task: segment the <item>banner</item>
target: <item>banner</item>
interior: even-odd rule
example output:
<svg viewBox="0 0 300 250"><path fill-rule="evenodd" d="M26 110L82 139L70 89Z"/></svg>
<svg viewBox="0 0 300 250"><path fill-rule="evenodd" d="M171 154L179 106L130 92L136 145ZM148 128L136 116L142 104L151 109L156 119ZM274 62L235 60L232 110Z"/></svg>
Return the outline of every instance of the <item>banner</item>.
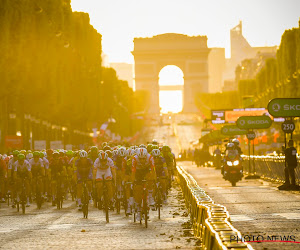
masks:
<svg viewBox="0 0 300 250"><path fill-rule="evenodd" d="M63 149L64 147L63 143L61 142L63 141L50 141L50 148L53 149Z"/></svg>
<svg viewBox="0 0 300 250"><path fill-rule="evenodd" d="M72 150L73 146L72 144L67 144L66 146L66 150Z"/></svg>
<svg viewBox="0 0 300 250"><path fill-rule="evenodd" d="M41 150L46 149L46 140L35 140L34 143L34 150Z"/></svg>
<svg viewBox="0 0 300 250"><path fill-rule="evenodd" d="M21 136L5 136L5 146L6 148L15 149L23 149L23 137Z"/></svg>

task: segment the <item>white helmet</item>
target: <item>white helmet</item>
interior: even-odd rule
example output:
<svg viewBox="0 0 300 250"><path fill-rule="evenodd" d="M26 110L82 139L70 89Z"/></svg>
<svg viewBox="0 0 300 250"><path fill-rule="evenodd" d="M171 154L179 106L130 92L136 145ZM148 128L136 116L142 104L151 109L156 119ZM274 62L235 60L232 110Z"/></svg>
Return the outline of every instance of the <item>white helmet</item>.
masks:
<svg viewBox="0 0 300 250"><path fill-rule="evenodd" d="M148 153L146 148L137 148L136 151L136 155L140 158L146 158Z"/></svg>
<svg viewBox="0 0 300 250"><path fill-rule="evenodd" d="M118 155L122 157L125 157L127 155L127 151L126 148L122 147L118 149Z"/></svg>
<svg viewBox="0 0 300 250"><path fill-rule="evenodd" d="M158 149L153 149L151 153L152 155L152 156L156 157L160 156L160 150Z"/></svg>
<svg viewBox="0 0 300 250"><path fill-rule="evenodd" d="M79 153L80 158L86 158L88 155L86 151L85 150L81 150Z"/></svg>
<svg viewBox="0 0 300 250"><path fill-rule="evenodd" d="M227 145L227 149L231 149L234 148L234 143L228 143Z"/></svg>
<svg viewBox="0 0 300 250"><path fill-rule="evenodd" d="M237 139L233 139L232 142L233 143L237 146L239 146L239 140Z"/></svg>
<svg viewBox="0 0 300 250"><path fill-rule="evenodd" d="M30 154L27 154L26 158L29 160L33 158L33 154L32 153L28 153Z"/></svg>
<svg viewBox="0 0 300 250"><path fill-rule="evenodd" d="M100 160L107 160L108 156L108 154L106 152L102 151L98 154Z"/></svg>
<svg viewBox="0 0 300 250"><path fill-rule="evenodd" d="M113 150L112 153L113 156L118 155L118 150Z"/></svg>

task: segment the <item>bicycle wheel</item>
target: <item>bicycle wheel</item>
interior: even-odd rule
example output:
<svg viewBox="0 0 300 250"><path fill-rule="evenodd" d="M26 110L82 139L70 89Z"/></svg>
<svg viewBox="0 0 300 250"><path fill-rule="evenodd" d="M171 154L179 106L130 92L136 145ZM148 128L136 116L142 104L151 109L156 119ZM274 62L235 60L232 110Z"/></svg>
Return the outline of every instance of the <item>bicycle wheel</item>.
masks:
<svg viewBox="0 0 300 250"><path fill-rule="evenodd" d="M160 214L161 210L160 212L161 206L161 192L160 187L157 191L157 202L156 200L157 205L158 217L160 220Z"/></svg>
<svg viewBox="0 0 300 250"><path fill-rule="evenodd" d="M109 223L109 212L108 201L106 191L104 194L104 206L106 217L106 222Z"/></svg>
<svg viewBox="0 0 300 250"><path fill-rule="evenodd" d="M120 214L120 199L117 198L116 201L116 209L118 214Z"/></svg>
<svg viewBox="0 0 300 250"><path fill-rule="evenodd" d="M26 206L25 205L25 200L23 196L22 201L22 213L25 214L25 210Z"/></svg>
<svg viewBox="0 0 300 250"><path fill-rule="evenodd" d="M20 203L19 202L15 202L17 203L17 212L19 212L20 208Z"/></svg>
<svg viewBox="0 0 300 250"><path fill-rule="evenodd" d="M145 224L146 229L148 226L148 215L147 202L143 202L144 204L144 210Z"/></svg>

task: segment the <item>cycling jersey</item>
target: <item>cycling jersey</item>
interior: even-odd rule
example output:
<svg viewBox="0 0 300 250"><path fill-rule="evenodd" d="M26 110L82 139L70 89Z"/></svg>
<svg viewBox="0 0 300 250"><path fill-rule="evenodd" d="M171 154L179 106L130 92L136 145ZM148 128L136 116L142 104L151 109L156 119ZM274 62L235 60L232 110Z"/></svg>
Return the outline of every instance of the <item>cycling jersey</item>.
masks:
<svg viewBox="0 0 300 250"><path fill-rule="evenodd" d="M10 159L8 163L8 169L13 170L14 170L14 165L17 161L18 160L14 157Z"/></svg>
<svg viewBox="0 0 300 250"><path fill-rule="evenodd" d="M5 161L1 159L0 160L0 177L6 177L6 170L7 172Z"/></svg>
<svg viewBox="0 0 300 250"><path fill-rule="evenodd" d="M97 168L96 179L98 181L102 180L102 176L104 175L104 178L108 180L111 180L112 178L112 174L111 169L114 168L114 164L112 160L113 159L108 158L105 164L101 162L99 158L97 158L94 164L94 167Z"/></svg>
<svg viewBox="0 0 300 250"><path fill-rule="evenodd" d="M39 159L36 160L33 158L29 160L29 164L31 165L31 171L33 175L34 176L41 175L41 171L43 167L44 168L43 160L39 158Z"/></svg>
<svg viewBox="0 0 300 250"><path fill-rule="evenodd" d="M80 159L76 160L75 165L77 169L77 179L79 182L83 179L92 179L93 163L91 159L87 158L88 159Z"/></svg>
<svg viewBox="0 0 300 250"><path fill-rule="evenodd" d="M56 159L52 158L52 159L49 163L49 167L51 171L51 175L52 179L56 179L59 173L60 174L64 169L64 167L62 161L60 159Z"/></svg>
<svg viewBox="0 0 300 250"><path fill-rule="evenodd" d="M124 162L124 157L117 155L115 155L114 158L115 166L117 170L122 170L122 169Z"/></svg>
<svg viewBox="0 0 300 250"><path fill-rule="evenodd" d="M30 171L31 173L31 166L27 160L24 160L24 162L22 164L18 161L15 162L14 167L14 171L18 173L16 174L20 177L24 177L27 176Z"/></svg>
<svg viewBox="0 0 300 250"><path fill-rule="evenodd" d="M155 169L157 176L160 177L166 176L166 174L165 169L167 168L165 159L163 158L165 157L159 156L158 157L154 157Z"/></svg>
<svg viewBox="0 0 300 250"><path fill-rule="evenodd" d="M45 168L45 169L49 169L49 162L47 158L45 157L43 157L42 160L43 160L43 164Z"/></svg>
<svg viewBox="0 0 300 250"><path fill-rule="evenodd" d="M147 157L143 160L140 159L137 155L133 157L132 162L132 172L135 173L135 182L139 184L141 184L141 181L147 177L145 176L149 173L154 171L155 170L154 161L153 157L149 154L147 154Z"/></svg>

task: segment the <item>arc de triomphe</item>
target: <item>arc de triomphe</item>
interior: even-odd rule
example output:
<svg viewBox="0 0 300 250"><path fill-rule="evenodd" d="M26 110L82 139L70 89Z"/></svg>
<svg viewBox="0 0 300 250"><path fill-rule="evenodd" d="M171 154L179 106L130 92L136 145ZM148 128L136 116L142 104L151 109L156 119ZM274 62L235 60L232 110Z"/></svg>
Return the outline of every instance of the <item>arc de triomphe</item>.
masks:
<svg viewBox="0 0 300 250"><path fill-rule="evenodd" d="M134 38L134 51L131 53L134 55L135 63L135 85L136 90L147 90L150 94L150 107L148 111L150 113L159 113L159 73L161 69L168 65L173 65L177 66L183 71L184 77L183 100L183 112L198 112L195 103L195 94L202 92L208 92L208 58L209 50L207 46L207 36L199 36L191 37L183 34L167 33L148 38Z"/></svg>

